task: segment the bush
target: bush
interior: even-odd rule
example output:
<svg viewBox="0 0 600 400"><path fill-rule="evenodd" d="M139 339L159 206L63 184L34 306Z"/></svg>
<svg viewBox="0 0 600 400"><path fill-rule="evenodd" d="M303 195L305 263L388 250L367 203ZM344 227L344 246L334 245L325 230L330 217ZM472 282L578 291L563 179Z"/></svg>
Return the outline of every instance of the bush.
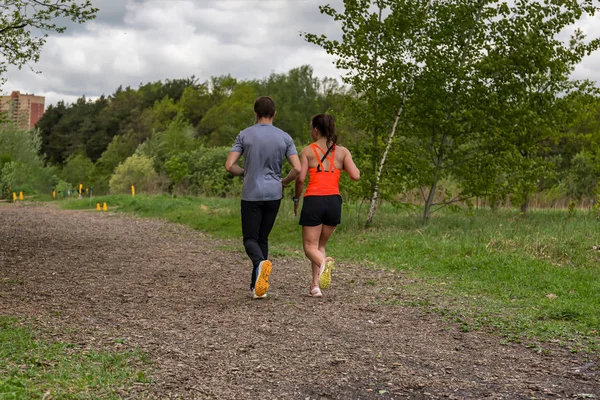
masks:
<svg viewBox="0 0 600 400"><path fill-rule="evenodd" d="M156 183L158 179L158 175L153 168L153 159L149 157L140 155L133 155L118 165L109 182L110 192L114 194L123 193L130 193L132 184L136 187L136 192L150 192L155 190Z"/></svg>
<svg viewBox="0 0 600 400"><path fill-rule="evenodd" d="M208 196L217 196L221 197L230 196L238 196L241 194L242 180L232 176L226 171L224 167L230 148L228 147L215 147L213 148L201 148L190 153L188 162L190 174L189 179L189 191L195 194L200 194Z"/></svg>

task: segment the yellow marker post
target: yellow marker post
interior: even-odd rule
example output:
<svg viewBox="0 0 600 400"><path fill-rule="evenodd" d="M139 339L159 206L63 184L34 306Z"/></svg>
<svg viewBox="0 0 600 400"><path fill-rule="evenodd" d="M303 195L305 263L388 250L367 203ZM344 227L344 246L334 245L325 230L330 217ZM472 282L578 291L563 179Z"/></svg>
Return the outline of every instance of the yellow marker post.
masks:
<svg viewBox="0 0 600 400"><path fill-rule="evenodd" d="M133 184L131 187L132 196L135 196L135 188Z"/></svg>
<svg viewBox="0 0 600 400"><path fill-rule="evenodd" d="M107 211L107 204L105 201L103 204L103 211Z"/></svg>
<svg viewBox="0 0 600 400"><path fill-rule="evenodd" d="M22 190L20 193L19 191L19 200L23 201L22 200L24 199Z"/></svg>
<svg viewBox="0 0 600 400"><path fill-rule="evenodd" d="M96 205L96 209L97 211L101 211L100 203L97 203Z"/></svg>
<svg viewBox="0 0 600 400"><path fill-rule="evenodd" d="M56 197L56 191L53 191L52 194L53 199L57 198Z"/></svg>
<svg viewBox="0 0 600 400"><path fill-rule="evenodd" d="M13 192L13 202L16 202L17 201L17 197L16 192Z"/></svg>

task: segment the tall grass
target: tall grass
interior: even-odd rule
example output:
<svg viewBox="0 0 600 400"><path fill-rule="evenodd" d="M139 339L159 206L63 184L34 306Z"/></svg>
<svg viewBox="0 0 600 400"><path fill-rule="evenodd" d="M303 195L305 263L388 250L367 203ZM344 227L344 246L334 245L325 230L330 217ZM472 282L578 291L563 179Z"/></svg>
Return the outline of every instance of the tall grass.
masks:
<svg viewBox="0 0 600 400"><path fill-rule="evenodd" d="M382 205L371 228L363 229L367 209L359 204L345 204L342 223L328 244L328 253L343 263L359 263L366 268L379 267L399 270L419 283L406 286L403 296L391 295L380 300L388 303L423 304L461 323L464 329L491 327L516 340L561 340L574 351L581 349L597 349L600 323L600 253L595 246L600 246L600 222L597 213L580 210L533 210L523 217L515 210L448 209L433 215L426 227L420 224L421 208L412 206L395 207L389 204ZM219 238L237 239L241 239L239 200L194 197L174 198L166 196L110 196L94 200L71 200L63 204L69 208L94 208L95 201L106 202L112 209L183 223ZM300 229L293 214L293 202L284 200L270 240L275 255L301 256Z"/></svg>

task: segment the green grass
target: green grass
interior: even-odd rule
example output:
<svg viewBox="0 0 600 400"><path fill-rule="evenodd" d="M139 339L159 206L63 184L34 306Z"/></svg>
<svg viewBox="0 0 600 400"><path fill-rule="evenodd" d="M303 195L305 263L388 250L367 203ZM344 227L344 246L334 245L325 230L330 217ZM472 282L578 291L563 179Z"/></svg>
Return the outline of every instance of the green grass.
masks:
<svg viewBox="0 0 600 400"><path fill-rule="evenodd" d="M34 328L24 325L15 319L0 316L0 399L40 399L44 398L65 399L120 399L119 391L124 391L135 382L148 383L145 370L147 362L143 354L136 351L117 352L99 351L83 349L71 344L50 342L39 338L40 334Z"/></svg>
<svg viewBox="0 0 600 400"><path fill-rule="evenodd" d="M464 329L493 328L511 340L558 341L574 351L597 351L600 334L600 252L592 248L600 244L600 223L597 213L589 211L533 210L523 217L513 210L501 211L449 209L434 215L426 226L419 224L421 209L414 206L394 207L387 203L381 207L371 228L363 229L367 206L345 204L343 221L328 245L328 252L342 262L350 262L399 270L416 283L404 287L402 295L382 295L382 303L417 304L459 323ZM241 239L239 200L188 197L172 198L168 196L122 196L98 197L91 203L87 200L70 200L62 202L64 207L74 209L94 209L96 201L107 202L110 209L183 223L219 238ZM292 201L284 201L270 240L274 256L302 256L300 229L294 216ZM370 285L378 282L361 282Z"/></svg>

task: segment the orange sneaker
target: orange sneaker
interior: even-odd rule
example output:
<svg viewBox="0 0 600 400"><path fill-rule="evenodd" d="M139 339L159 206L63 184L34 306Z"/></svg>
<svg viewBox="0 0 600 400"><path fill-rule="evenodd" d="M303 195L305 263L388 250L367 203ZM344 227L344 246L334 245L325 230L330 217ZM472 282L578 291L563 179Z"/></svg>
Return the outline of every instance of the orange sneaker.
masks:
<svg viewBox="0 0 600 400"><path fill-rule="evenodd" d="M265 260L259 264L257 271L257 279L255 285L254 293L253 294L259 298L264 298L267 292L269 287L269 283L268 279L271 272L272 266L271 261Z"/></svg>

